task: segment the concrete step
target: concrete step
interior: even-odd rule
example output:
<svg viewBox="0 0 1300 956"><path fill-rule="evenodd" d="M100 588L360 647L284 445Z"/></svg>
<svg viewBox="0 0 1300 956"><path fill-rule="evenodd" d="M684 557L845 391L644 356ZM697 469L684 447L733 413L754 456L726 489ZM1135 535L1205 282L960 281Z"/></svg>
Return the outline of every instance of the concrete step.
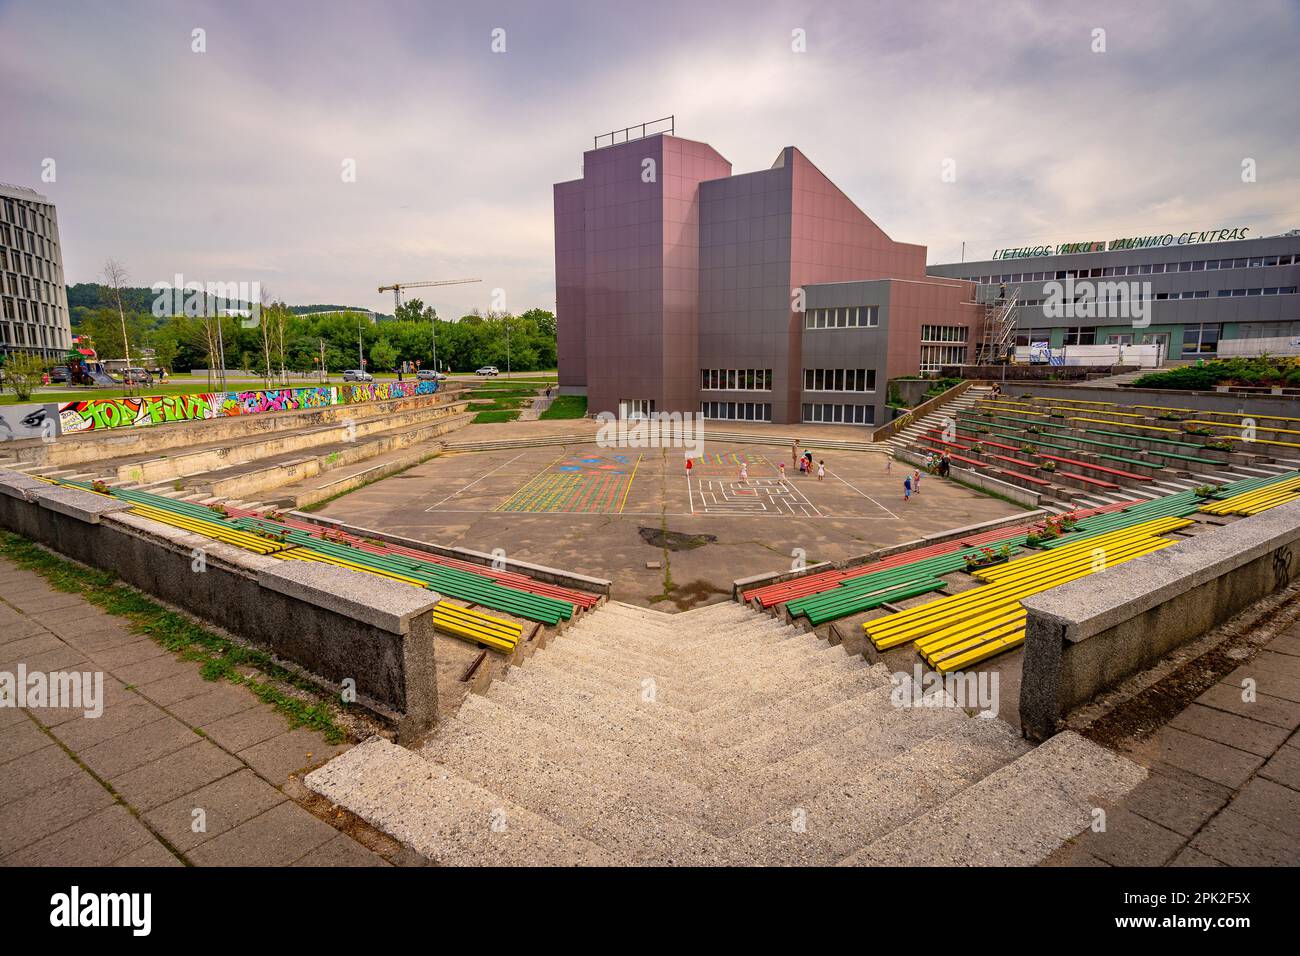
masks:
<svg viewBox="0 0 1300 956"><path fill-rule="evenodd" d="M588 865L616 865L627 861L575 834L382 738L373 738L349 750L307 776L306 786L443 865L539 866Z"/></svg>
<svg viewBox="0 0 1300 956"><path fill-rule="evenodd" d="M1036 865L1091 823L1093 810L1116 801L1147 777L1144 768L1069 731L1065 731L929 811L877 839L863 849L842 859L843 865L930 866Z"/></svg>

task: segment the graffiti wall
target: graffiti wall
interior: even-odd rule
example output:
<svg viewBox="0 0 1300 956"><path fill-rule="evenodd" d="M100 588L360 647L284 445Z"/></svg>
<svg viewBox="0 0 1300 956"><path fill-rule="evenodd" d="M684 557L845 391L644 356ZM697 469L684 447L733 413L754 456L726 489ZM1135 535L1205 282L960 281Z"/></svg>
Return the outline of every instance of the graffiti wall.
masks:
<svg viewBox="0 0 1300 956"><path fill-rule="evenodd" d="M147 426L172 422L202 420L215 417L220 396L210 392L184 395L82 400L62 404L58 409L61 434L71 434L94 430Z"/></svg>
<svg viewBox="0 0 1300 956"><path fill-rule="evenodd" d="M18 426L15 421L26 421L34 409L47 408L45 415L54 417L58 426L57 433L72 434L95 430L148 426L172 422L206 420L220 417L321 408L343 403L354 404L388 400L436 393L436 382L379 382L336 386L313 386L293 388L130 398L91 398L53 406L6 406L0 424L0 440L5 437L6 425L17 434ZM22 434L15 437L32 437L41 435L40 420L32 419L33 435Z"/></svg>
<svg viewBox="0 0 1300 956"><path fill-rule="evenodd" d="M393 381L358 384L347 384L341 387L342 401L348 404L355 404L376 401L381 401L436 393L438 383L431 381L413 381L397 382Z"/></svg>
<svg viewBox="0 0 1300 956"><path fill-rule="evenodd" d="M333 387L319 387L291 388L272 390L260 390L224 393L219 413L226 416L267 412L312 409L338 404L337 390Z"/></svg>
<svg viewBox="0 0 1300 956"><path fill-rule="evenodd" d="M55 409L61 434L72 434L95 430L148 426L172 422L205 420L219 417L326 407L340 402L337 388L326 386L296 388L111 399L89 399L65 403Z"/></svg>
<svg viewBox="0 0 1300 956"><path fill-rule="evenodd" d="M0 441L7 441L34 438L53 438L59 434L59 407L54 404L23 404L21 405L0 405Z"/></svg>

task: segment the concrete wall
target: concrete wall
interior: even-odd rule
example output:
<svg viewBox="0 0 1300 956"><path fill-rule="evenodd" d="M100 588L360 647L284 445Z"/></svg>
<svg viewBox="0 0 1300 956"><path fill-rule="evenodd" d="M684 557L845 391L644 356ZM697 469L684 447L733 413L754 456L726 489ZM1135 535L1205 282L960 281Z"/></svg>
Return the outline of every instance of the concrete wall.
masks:
<svg viewBox="0 0 1300 956"><path fill-rule="evenodd" d="M349 524L339 520L307 512L291 512L295 519L366 538L371 538L439 556L453 558L489 568L497 558L492 554L460 547L448 547ZM542 582L608 596L612 586L611 581L513 559L501 558L501 569L526 575Z"/></svg>
<svg viewBox="0 0 1300 956"><path fill-rule="evenodd" d="M354 680L360 705L394 725L403 739L415 737L430 727L438 714L432 612L439 598L434 592L371 575L311 562L285 561L252 553L126 513L128 503L88 492L56 487L14 472L0 471L0 526L84 564L117 574L124 582L272 652L287 666L299 669L330 688L340 689L345 679ZM196 571L195 558L201 551L204 571Z"/></svg>
<svg viewBox="0 0 1300 956"><path fill-rule="evenodd" d="M56 441L24 440L5 447L21 461L49 465L70 464L158 452L205 443L233 441L274 432L349 421L435 405L454 399L453 393L439 393L357 405L337 404L313 409L246 415L223 416L205 420L179 422L148 427L99 430L64 436Z"/></svg>
<svg viewBox="0 0 1300 956"><path fill-rule="evenodd" d="M1148 667L1176 647L1216 627L1257 600L1286 586L1300 570L1300 501L1198 535L1153 554L1023 600L1028 616L1019 712L1026 735L1039 741L1051 736L1069 711L1124 679Z"/></svg>

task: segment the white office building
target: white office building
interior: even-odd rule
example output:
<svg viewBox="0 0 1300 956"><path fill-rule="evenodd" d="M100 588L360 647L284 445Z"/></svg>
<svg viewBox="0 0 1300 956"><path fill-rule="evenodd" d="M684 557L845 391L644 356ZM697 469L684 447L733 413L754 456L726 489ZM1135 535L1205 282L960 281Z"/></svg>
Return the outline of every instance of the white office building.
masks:
<svg viewBox="0 0 1300 956"><path fill-rule="evenodd" d="M37 353L50 358L61 358L73 346L56 210L49 199L31 189L0 183L0 353Z"/></svg>

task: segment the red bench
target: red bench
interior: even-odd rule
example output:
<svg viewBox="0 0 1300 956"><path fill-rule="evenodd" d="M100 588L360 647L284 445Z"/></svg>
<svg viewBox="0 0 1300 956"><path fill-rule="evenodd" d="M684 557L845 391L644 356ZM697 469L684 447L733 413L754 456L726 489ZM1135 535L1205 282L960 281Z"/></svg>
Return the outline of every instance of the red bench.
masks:
<svg viewBox="0 0 1300 956"><path fill-rule="evenodd" d="M998 471L1002 474L1012 476L1029 482L1033 484L1044 486L1050 486L1051 482L1032 476L1005 468L999 468Z"/></svg>
<svg viewBox="0 0 1300 956"><path fill-rule="evenodd" d="M1043 454L1042 458L1054 461L1066 465L1098 471L1105 474L1112 475L1138 481L1151 481L1151 477L1134 474L1108 467L1051 455Z"/></svg>
<svg viewBox="0 0 1300 956"><path fill-rule="evenodd" d="M1073 472L1057 471L1057 475L1079 481L1109 490L1117 490L1121 487L1115 483L1078 474Z"/></svg>
<svg viewBox="0 0 1300 956"><path fill-rule="evenodd" d="M949 456L950 460L962 462L972 467L979 468L985 467L985 463L955 454L950 454Z"/></svg>

